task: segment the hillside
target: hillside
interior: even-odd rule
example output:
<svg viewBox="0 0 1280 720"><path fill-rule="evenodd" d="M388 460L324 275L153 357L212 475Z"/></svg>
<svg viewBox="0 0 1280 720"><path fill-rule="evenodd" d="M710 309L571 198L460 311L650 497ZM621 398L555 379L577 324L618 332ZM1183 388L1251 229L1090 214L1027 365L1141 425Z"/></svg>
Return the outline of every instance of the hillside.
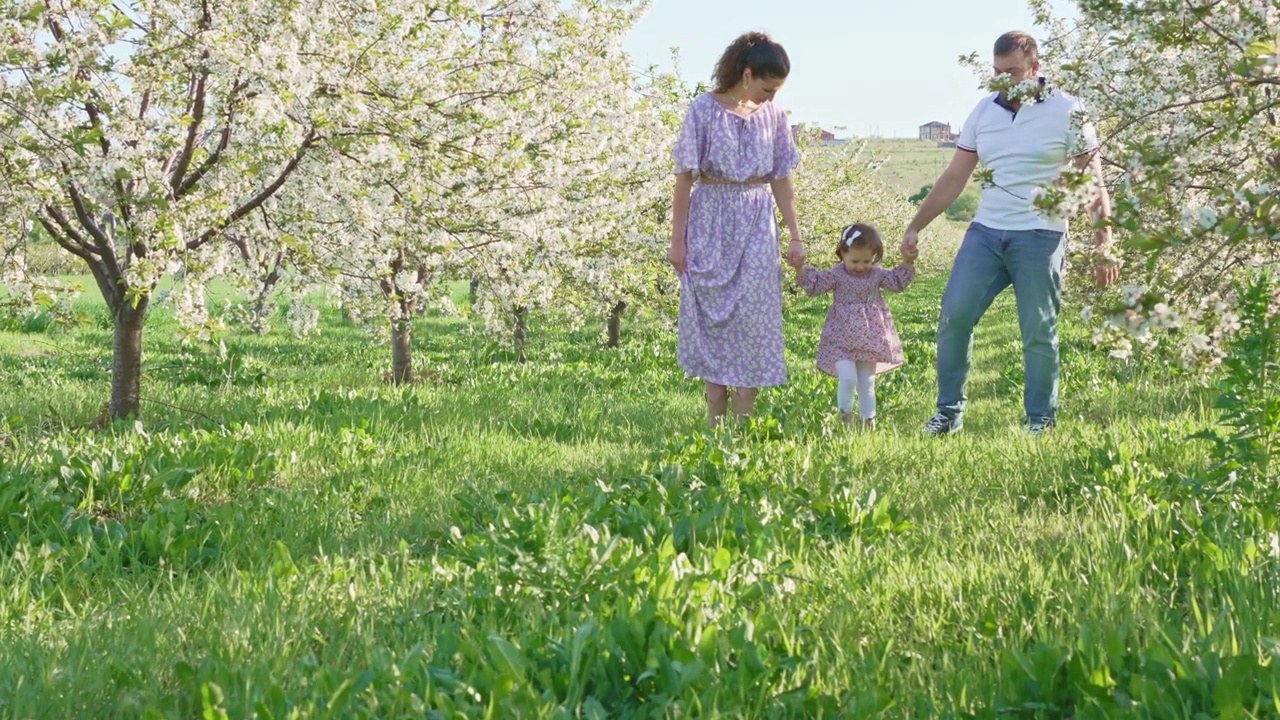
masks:
<svg viewBox="0 0 1280 720"><path fill-rule="evenodd" d="M946 167L954 153L954 149L937 147L936 142L901 138L876 138L869 141L870 148L889 156L890 160L882 172L886 180L893 186L909 194L914 194L923 185L933 183Z"/></svg>

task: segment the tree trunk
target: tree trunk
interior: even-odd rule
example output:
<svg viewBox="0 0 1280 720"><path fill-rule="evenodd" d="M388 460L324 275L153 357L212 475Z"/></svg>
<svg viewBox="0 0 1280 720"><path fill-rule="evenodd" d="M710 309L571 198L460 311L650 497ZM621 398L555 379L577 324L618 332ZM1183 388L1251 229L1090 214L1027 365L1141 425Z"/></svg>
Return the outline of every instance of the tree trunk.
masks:
<svg viewBox="0 0 1280 720"><path fill-rule="evenodd" d="M527 308L521 307L515 311L515 326L513 336L518 363L527 363L526 351L527 329Z"/></svg>
<svg viewBox="0 0 1280 720"><path fill-rule="evenodd" d="M612 348L618 348L620 345L620 328L622 316L627 308L627 303L623 301L616 302L611 311L607 326L608 336L607 347Z"/></svg>
<svg viewBox="0 0 1280 720"><path fill-rule="evenodd" d="M276 255L272 270L263 280L253 307L251 322L251 330L257 334L266 334L270 329L270 318L275 314L276 308L270 304L270 294L280 279L283 259L283 252Z"/></svg>
<svg viewBox="0 0 1280 720"><path fill-rule="evenodd" d="M396 288L392 279L404 268L409 259L404 248L400 248L397 256L389 265L390 275L380 280L380 286L386 299L395 303L395 314L391 320L392 342L392 369L389 375L384 375L384 380L389 380L397 385L413 382L412 351L412 326L417 303L415 298L402 296ZM426 267L419 265L417 271L417 278L421 283L426 275Z"/></svg>
<svg viewBox="0 0 1280 720"><path fill-rule="evenodd" d="M392 379L396 386L413 382L412 346L411 339L411 322L406 319L392 321L392 348L393 358Z"/></svg>
<svg viewBox="0 0 1280 720"><path fill-rule="evenodd" d="M145 292L136 293L137 301L136 306L130 298L136 294L121 273L117 262L85 257L86 261L113 319L113 362L110 400L105 411L94 424L99 427L106 421L115 421L140 415L140 400L142 361L142 340L152 287ZM52 227L45 223L46 230Z"/></svg>
<svg viewBox="0 0 1280 720"><path fill-rule="evenodd" d="M109 409L112 421L138 416L140 409L140 391L143 330L149 302L144 296L135 307L127 301L120 304L114 315L114 351L111 400Z"/></svg>
<svg viewBox="0 0 1280 720"><path fill-rule="evenodd" d="M263 335L270 332L270 324L271 316L274 315L274 308L271 307L272 312L268 312L269 307L267 296L267 292L263 292L256 300L251 313L250 324L251 331L256 334Z"/></svg>
<svg viewBox="0 0 1280 720"><path fill-rule="evenodd" d="M470 304L474 306L476 302L480 282L478 278L472 277L469 282L469 298Z"/></svg>

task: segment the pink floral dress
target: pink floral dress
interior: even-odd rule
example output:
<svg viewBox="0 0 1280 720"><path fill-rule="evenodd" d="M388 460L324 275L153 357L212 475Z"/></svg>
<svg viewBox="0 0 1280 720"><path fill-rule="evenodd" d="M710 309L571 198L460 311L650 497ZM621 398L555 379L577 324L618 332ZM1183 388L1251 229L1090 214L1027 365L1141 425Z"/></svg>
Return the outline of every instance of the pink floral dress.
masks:
<svg viewBox="0 0 1280 720"><path fill-rule="evenodd" d="M903 264L890 271L878 265L866 275L856 276L849 273L842 263L821 272L809 266L805 267L798 283L810 296L833 293L833 300L824 324L817 353L817 368L835 377L837 361L875 362L877 375L892 370L906 364L902 345L889 309L881 291L902 292L914 278L914 266Z"/></svg>

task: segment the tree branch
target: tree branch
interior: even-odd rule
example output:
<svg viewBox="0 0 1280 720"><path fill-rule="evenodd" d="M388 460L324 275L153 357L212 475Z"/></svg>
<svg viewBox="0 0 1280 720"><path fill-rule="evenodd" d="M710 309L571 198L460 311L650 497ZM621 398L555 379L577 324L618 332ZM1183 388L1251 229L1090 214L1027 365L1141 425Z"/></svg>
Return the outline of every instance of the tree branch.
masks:
<svg viewBox="0 0 1280 720"><path fill-rule="evenodd" d="M193 173L182 181L175 189L175 197L180 198L190 193L210 170L217 166L224 152L229 146L235 115L236 96L249 86L247 82L238 82L233 87L228 97L228 106L226 120L217 147Z"/></svg>
<svg viewBox="0 0 1280 720"><path fill-rule="evenodd" d="M173 189L175 196L183 185L184 177L189 167L194 155L204 114L206 95L206 85L209 74L207 69L201 71L194 88L191 112L192 119L189 124L187 136L184 146L177 163L171 174L170 184Z"/></svg>
<svg viewBox="0 0 1280 720"><path fill-rule="evenodd" d="M82 259L88 263L93 263L93 258L83 248L73 243L63 234L64 229L59 227L48 219L42 216L38 216L37 220L58 245L71 254Z"/></svg>
<svg viewBox="0 0 1280 720"><path fill-rule="evenodd" d="M123 290L119 282L121 278L114 262L114 255L110 255L112 261L109 265L105 260L72 225L59 209L49 204L45 210L67 236L78 243L82 252L78 252L70 246L70 242L64 245L55 234L55 241L65 249L86 261L110 310L114 313L123 299ZM39 220L49 229L44 217Z"/></svg>
<svg viewBox="0 0 1280 720"><path fill-rule="evenodd" d="M1231 99L1233 95L1228 93L1212 97L1196 99L1168 104L1132 119L1109 134L1103 144L1110 141L1124 131L1142 121L1166 111L1199 105Z"/></svg>
<svg viewBox="0 0 1280 720"><path fill-rule="evenodd" d="M67 188L77 218L82 226L93 239L102 253L114 255L114 248L110 238L106 234L91 217L81 195L73 183L67 182Z"/></svg>
<svg viewBox="0 0 1280 720"><path fill-rule="evenodd" d="M1220 39L1229 44L1233 45L1243 54L1247 50L1242 45L1224 34L1212 25L1203 17L1193 11L1200 9L1194 6L1190 0L1186 0L1186 5L1197 17L1198 22Z"/></svg>
<svg viewBox="0 0 1280 720"><path fill-rule="evenodd" d="M207 231L199 237L187 243L187 249L192 250L200 247L211 240L224 229L232 224L261 205L278 191L294 172L307 152L320 138L312 131L299 147L293 156L272 183L237 209L225 220Z"/></svg>
<svg viewBox="0 0 1280 720"><path fill-rule="evenodd" d="M70 181L67 186L77 218L82 226L87 230L97 246L99 259L106 267L113 278L122 278L123 274L116 258L115 251L112 241L91 217L79 192ZM139 256L145 255L145 247L139 243L138 252ZM85 245L90 246L86 241Z"/></svg>

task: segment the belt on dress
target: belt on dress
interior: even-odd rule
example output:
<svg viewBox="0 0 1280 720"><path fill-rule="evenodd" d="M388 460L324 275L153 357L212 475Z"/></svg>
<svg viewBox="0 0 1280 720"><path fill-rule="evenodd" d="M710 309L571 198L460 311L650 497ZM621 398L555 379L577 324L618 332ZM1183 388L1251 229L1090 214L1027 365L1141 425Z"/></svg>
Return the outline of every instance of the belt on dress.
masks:
<svg viewBox="0 0 1280 720"><path fill-rule="evenodd" d="M711 185L748 185L765 184L769 182L768 178L761 177L751 178L744 181L736 181L699 175L698 182Z"/></svg>

